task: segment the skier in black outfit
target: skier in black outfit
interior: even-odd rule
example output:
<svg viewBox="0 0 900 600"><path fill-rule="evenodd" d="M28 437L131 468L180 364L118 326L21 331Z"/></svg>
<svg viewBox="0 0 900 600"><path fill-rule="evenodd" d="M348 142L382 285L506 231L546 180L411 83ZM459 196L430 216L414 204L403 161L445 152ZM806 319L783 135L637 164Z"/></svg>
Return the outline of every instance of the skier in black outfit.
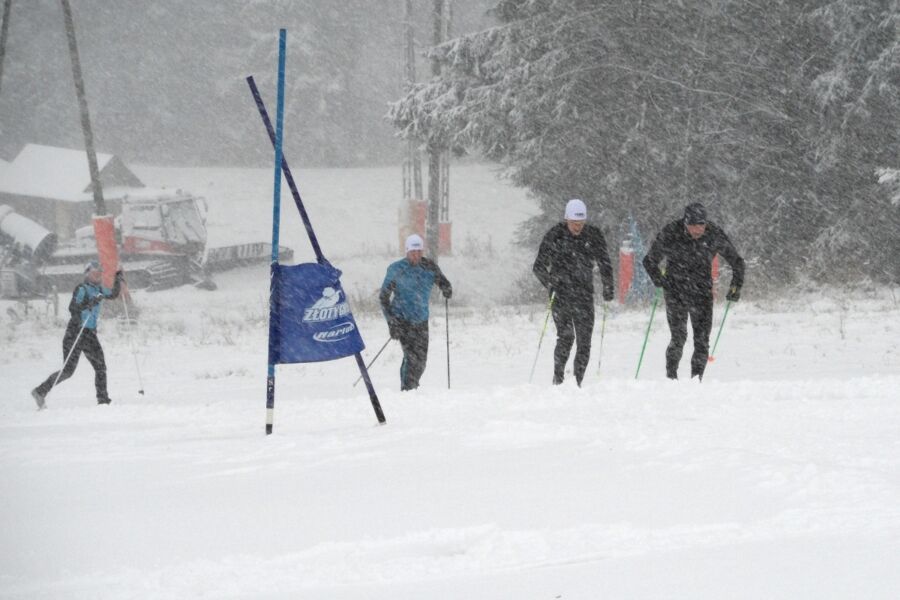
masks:
<svg viewBox="0 0 900 600"><path fill-rule="evenodd" d="M699 203L692 203L685 208L684 218L670 223L661 230L643 261L643 265L653 283L664 290L667 316L671 337L666 353L666 372L669 379L677 379L677 372L687 334L687 320L690 315L693 332L694 350L691 362L691 377L697 376L701 380L707 363L713 314L712 274L711 269L714 256L719 253L728 263L733 273L726 299L733 302L739 300L744 278L744 261L722 229L712 222L708 222L705 207ZM667 264L661 266L663 259Z"/></svg>
<svg viewBox="0 0 900 600"><path fill-rule="evenodd" d="M75 371L82 351L95 370L95 386L98 405L111 403L107 389L106 368L103 350L96 332L101 302L105 299L114 299L118 297L124 276L121 270L116 273L113 290L101 285L102 269L98 261L90 261L85 268L85 280L76 287L69 304L70 319L65 332L62 345L64 362L62 370L52 373L45 381L32 391L32 395L39 409L44 408L46 396L55 385L69 378Z"/></svg>
<svg viewBox="0 0 900 600"><path fill-rule="evenodd" d="M533 272L542 285L547 288L552 298L552 312L557 331L557 341L554 353L554 385L562 384L564 371L573 343L577 342L574 364L574 373L577 384L581 386L589 360L594 319L594 299L593 270L595 262L599 268L602 280L604 301L611 301L614 296L613 272L604 236L599 228L586 224L586 207L583 201L574 198L567 203L564 222L553 226L544 237L533 265Z"/></svg>
<svg viewBox="0 0 900 600"><path fill-rule="evenodd" d="M406 239L406 257L391 264L388 268L379 296L383 312L388 324L391 338L400 340L404 356L400 369L401 391L408 391L418 388L420 378L425 369L427 357L429 337L428 321L429 317L429 301L432 288L436 283L442 292L445 299L452 297L452 286L435 262L422 256L424 243L420 236L413 234Z"/></svg>

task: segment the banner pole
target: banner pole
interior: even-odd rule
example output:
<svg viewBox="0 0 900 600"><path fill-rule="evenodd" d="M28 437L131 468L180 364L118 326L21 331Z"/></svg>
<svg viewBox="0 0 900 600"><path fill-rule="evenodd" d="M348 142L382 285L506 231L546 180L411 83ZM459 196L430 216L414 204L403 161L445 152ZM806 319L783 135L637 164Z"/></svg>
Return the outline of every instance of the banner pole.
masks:
<svg viewBox="0 0 900 600"><path fill-rule="evenodd" d="M280 158L280 164L298 210L300 214L319 263L324 265L328 262L324 257L316 237L288 164L278 148L276 148L276 160ZM264 103L252 76L248 76L246 80L256 103L259 112L270 138L271 142L277 146L279 145L278 131L273 129ZM364 361L360 353L356 353L355 357L361 373L365 381L372 405L379 423L385 423L385 418L379 400L372 384ZM271 383L273 387L272 395L274 396L274 366L270 365L272 373ZM270 320L270 358L272 345L271 336L271 317ZM271 432L271 428L267 423L267 432Z"/></svg>
<svg viewBox="0 0 900 600"><path fill-rule="evenodd" d="M282 166L285 56L286 51L286 29L279 29L279 48L277 94L276 130L274 139L275 155L273 210L272 250L270 268L269 325L269 341L266 402L266 435L273 433L274 419L275 381L275 365L273 351L278 342L277 319L273 318L273 314L278 314L278 297L277 272L279 247L280 205Z"/></svg>
<svg viewBox="0 0 900 600"><path fill-rule="evenodd" d="M371 368L374 363L386 348L390 342L394 338L389 338L385 343L366 367L367 370ZM352 387L355 387L363 377L362 373L354 382Z"/></svg>
<svg viewBox="0 0 900 600"><path fill-rule="evenodd" d="M281 164L284 175L292 194L296 206L299 212L317 259L320 264L327 262L322 252L308 215L286 159L282 153ZM276 133L272 126L270 119L258 89L252 76L248 76L246 80L272 144L276 144Z"/></svg>
<svg viewBox="0 0 900 600"><path fill-rule="evenodd" d="M363 359L360 353L354 355L369 394L371 403L379 424L384 424L386 420L378 398Z"/></svg>

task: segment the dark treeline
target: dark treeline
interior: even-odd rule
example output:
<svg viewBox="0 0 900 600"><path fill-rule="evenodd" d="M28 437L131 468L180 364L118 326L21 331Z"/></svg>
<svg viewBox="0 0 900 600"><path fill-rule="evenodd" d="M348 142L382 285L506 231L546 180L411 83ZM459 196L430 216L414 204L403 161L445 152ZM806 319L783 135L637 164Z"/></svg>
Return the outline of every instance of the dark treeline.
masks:
<svg viewBox="0 0 900 600"><path fill-rule="evenodd" d="M286 154L295 166L335 166L396 164L403 146L384 117L389 105L402 91L401 21L404 13L404 0L167 0L139 1L79 0L72 2L79 47L98 150L118 154L128 161L167 165L264 166L271 162L271 149L244 78L253 74L268 104L274 103L278 28L288 29L286 116ZM0 98L0 158L11 160L24 144L30 142L78 148L83 146L60 0L12 0ZM494 21L486 15L491 0L454 0L453 31L478 31ZM421 55L431 44L431 2L415 2L416 41ZM427 73L424 56L418 73Z"/></svg>
<svg viewBox="0 0 900 600"><path fill-rule="evenodd" d="M461 151L474 149L508 165L514 182L531 190L543 206L543 215L525 224L521 240L532 245L551 223L558 221L567 198L581 197L605 227L618 227L631 214L649 237L693 200L707 203L712 219L725 227L750 262L749 286L807 278L817 281L900 281L900 206L887 185L879 185L879 173L900 167L900 4L894 0L782 1L702 0L687 2L664 0L501 0L494 10L499 26L453 40L432 51L443 67L443 76L416 86L391 108L392 121L407 137Z"/></svg>

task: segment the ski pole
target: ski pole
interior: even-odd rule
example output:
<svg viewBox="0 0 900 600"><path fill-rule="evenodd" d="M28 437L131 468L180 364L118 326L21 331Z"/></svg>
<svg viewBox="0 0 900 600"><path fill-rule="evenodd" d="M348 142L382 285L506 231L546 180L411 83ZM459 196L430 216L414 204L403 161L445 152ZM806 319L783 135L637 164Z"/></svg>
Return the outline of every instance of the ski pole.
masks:
<svg viewBox="0 0 900 600"><path fill-rule="evenodd" d="M76 338L68 354L65 358L62 366L58 372L53 384L50 389L47 393L51 390L56 386L72 355L78 344L83 332L86 327L87 321L85 321L82 325Z"/></svg>
<svg viewBox="0 0 900 600"><path fill-rule="evenodd" d="M378 352L366 367L368 370L385 349L393 338L388 337L388 339L381 348ZM354 383L352 387L355 387L363 377L361 374Z"/></svg>
<svg viewBox="0 0 900 600"><path fill-rule="evenodd" d="M450 352L449 329L449 300L445 296L445 313L446 335L447 363L447 386L450 390Z"/></svg>
<svg viewBox="0 0 900 600"><path fill-rule="evenodd" d="M137 374L139 381L139 395L144 396L144 390L141 373L134 343L134 338L133 334L132 323L129 316L127 303L126 299L126 295L129 295L126 287L126 294L122 296L125 318L129 326L129 343L134 360Z"/></svg>
<svg viewBox="0 0 900 600"><path fill-rule="evenodd" d="M657 288L655 294L650 317L647 328L635 376L637 380L639 374L644 354L649 337L649 335L656 309L661 293L662 288Z"/></svg>
<svg viewBox="0 0 900 600"><path fill-rule="evenodd" d="M598 351L598 374L602 364L602 354L605 331L605 327L607 318L607 303L603 301L603 309L600 340L600 345Z"/></svg>
<svg viewBox="0 0 900 600"><path fill-rule="evenodd" d="M541 345L546 331L549 319L555 299L556 293L554 290L551 295L544 323L539 340L536 356L533 364L529 378L529 383L531 383L533 378L534 373L540 352Z"/></svg>
<svg viewBox="0 0 900 600"><path fill-rule="evenodd" d="M718 331L713 347L712 351L708 357L708 362L711 363L715 360L715 353L727 316L729 310L732 303L731 301L727 301L723 318Z"/></svg>

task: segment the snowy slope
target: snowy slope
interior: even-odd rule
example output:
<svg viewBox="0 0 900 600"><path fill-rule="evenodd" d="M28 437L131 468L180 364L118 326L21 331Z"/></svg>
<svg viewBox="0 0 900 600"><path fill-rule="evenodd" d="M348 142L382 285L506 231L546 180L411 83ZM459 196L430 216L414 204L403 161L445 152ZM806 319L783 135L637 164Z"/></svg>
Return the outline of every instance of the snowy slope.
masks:
<svg viewBox="0 0 900 600"><path fill-rule="evenodd" d="M113 405L94 405L90 368L82 364L75 376L48 397L48 410L35 412L27 391L57 365L62 325L46 315L17 325L2 315L0 382L0 598L377 598L403 599L438 598L895 598L900 585L900 392L900 306L889 290L741 303L730 313L715 362L703 384L663 379L666 324L657 314L640 380L633 376L649 309L614 310L607 324L601 372L597 372L598 329L586 387L550 386L553 334L551 324L532 385L527 382L544 314L540 305L499 306L476 301L454 304L450 324L451 390L447 390L444 307L434 306L429 366L419 391L402 394L398 390L399 347L392 343L371 370L388 422L378 427L353 361L278 367L275 435L264 436L266 266L223 273L213 293L188 288L136 295L144 312L137 332L109 318L102 325ZM349 241L390 246L393 233L353 223L367 209L348 191L346 220L338 228L319 215L326 253L346 228L347 253L334 263L365 286L377 286L392 253L365 258ZM241 235L258 236L253 209L234 218L215 213L212 200L210 219L225 244ZM370 358L388 336L379 315L366 311L358 318ZM228 180L234 208L244 179L238 172L221 172L214 181ZM516 224L510 219L501 227L487 221L500 250ZM140 396L129 340L134 339L146 395ZM481 276L460 261L453 267L460 282ZM485 193L517 194L485 179ZM504 269L485 270L502 285ZM379 180L346 174L345 182Z"/></svg>
<svg viewBox="0 0 900 600"><path fill-rule="evenodd" d="M297 169L294 176L323 251L327 258L344 272L343 286L352 297L374 297L374 292L381 284L387 264L401 257L398 222L402 193L399 168L339 169ZM495 302L508 296L513 281L529 268L534 256L525 254L512 244L515 228L527 218L538 213L536 203L527 197L525 191L501 183L498 179L498 169L479 165L462 165L453 167L450 183L451 194L450 217L453 229L454 256L442 259L442 266L462 296L456 299L463 302ZM182 169L138 167L134 171L149 185L183 188L205 197L209 207L209 246L271 240L273 173L270 169ZM314 261L315 257L288 187L283 184L281 244L295 249L294 262Z"/></svg>

